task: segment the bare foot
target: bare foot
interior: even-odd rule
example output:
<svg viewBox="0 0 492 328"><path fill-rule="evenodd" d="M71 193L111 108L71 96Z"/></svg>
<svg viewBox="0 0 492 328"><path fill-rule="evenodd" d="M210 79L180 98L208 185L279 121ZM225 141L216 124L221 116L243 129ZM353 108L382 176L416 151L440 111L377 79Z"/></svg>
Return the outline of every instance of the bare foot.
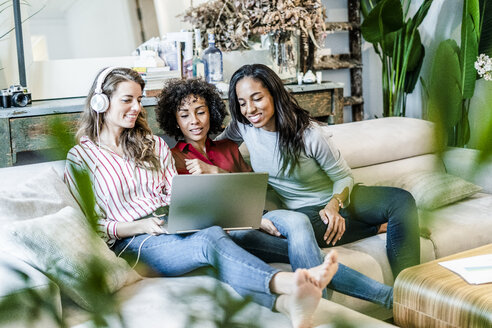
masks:
<svg viewBox="0 0 492 328"><path fill-rule="evenodd" d="M323 289L327 286L338 269L337 254L335 250L331 250L325 257L324 261L321 265L308 269L311 279L319 288Z"/></svg>
<svg viewBox="0 0 492 328"><path fill-rule="evenodd" d="M387 224L387 222L385 223L380 225L378 229L377 234L384 233L388 232L387 231L388 222Z"/></svg>
<svg viewBox="0 0 492 328"><path fill-rule="evenodd" d="M293 288L293 293L290 295L288 303L288 312L294 328L307 328L312 327L312 318L315 311L321 298L322 290L312 282L312 278L310 275L308 270L304 269L297 269L294 275L295 284Z"/></svg>

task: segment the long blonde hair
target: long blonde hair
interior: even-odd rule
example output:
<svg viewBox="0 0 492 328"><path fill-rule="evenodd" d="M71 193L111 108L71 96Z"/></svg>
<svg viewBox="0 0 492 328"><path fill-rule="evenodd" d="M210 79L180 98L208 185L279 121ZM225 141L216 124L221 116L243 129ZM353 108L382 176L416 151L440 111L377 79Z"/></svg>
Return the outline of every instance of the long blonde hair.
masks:
<svg viewBox="0 0 492 328"><path fill-rule="evenodd" d="M155 141L151 130L146 120L147 114L143 107L137 118L134 128L129 129L125 129L120 136L120 141L125 157L134 161L137 166L159 170L161 166L158 156L155 151ZM98 144L98 135L105 122L105 118L106 112L98 114L90 106L90 100L94 94L97 86L97 80L103 69L99 73L92 85L88 94L83 111L76 136L78 142L82 136L86 136L95 143ZM127 68L120 67L112 70L106 77L102 84L102 91L111 101L111 97L121 82L132 81L138 83L143 90L145 83L140 75L134 70Z"/></svg>

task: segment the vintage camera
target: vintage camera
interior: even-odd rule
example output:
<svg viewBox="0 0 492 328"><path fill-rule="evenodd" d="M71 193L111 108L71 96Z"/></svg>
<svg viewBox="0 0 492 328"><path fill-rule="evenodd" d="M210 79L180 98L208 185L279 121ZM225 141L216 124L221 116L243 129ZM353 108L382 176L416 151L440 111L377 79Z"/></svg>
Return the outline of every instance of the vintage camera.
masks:
<svg viewBox="0 0 492 328"><path fill-rule="evenodd" d="M5 108L14 107L24 107L32 102L31 99L31 93L25 88L20 85L13 85L9 88L0 90L0 105Z"/></svg>

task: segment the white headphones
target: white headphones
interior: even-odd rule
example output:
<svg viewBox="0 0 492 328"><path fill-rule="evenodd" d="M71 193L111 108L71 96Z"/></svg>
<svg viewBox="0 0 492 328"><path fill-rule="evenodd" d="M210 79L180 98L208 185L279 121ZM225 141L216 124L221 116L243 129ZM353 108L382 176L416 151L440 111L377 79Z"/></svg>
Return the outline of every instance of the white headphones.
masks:
<svg viewBox="0 0 492 328"><path fill-rule="evenodd" d="M109 103L110 103L109 99L107 95L103 93L102 89L104 81L107 76L112 70L116 69L116 67L109 67L101 72L97 80L95 91L94 95L91 98L90 102L90 106L95 112L100 113L104 113L109 107Z"/></svg>

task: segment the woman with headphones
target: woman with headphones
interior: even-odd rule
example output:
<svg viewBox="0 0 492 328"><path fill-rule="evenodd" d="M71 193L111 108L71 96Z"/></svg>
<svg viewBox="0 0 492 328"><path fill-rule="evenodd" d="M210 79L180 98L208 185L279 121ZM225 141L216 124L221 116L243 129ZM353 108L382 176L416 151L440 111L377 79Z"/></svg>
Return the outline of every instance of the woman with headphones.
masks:
<svg viewBox="0 0 492 328"><path fill-rule="evenodd" d="M176 171L170 149L162 139L152 134L146 120L146 114L141 104L144 82L137 72L126 68L109 68L100 72L89 93L77 136L78 144L68 152L65 173L65 180L75 198L82 204L76 177L85 172L89 175L95 197L94 208L85 208L86 214L97 214L99 231L109 246L116 254L141 259L154 271L163 276L178 276L204 266L213 266L218 270L218 279L229 284L241 295L250 295L255 302L288 315L294 327L309 327L320 323L315 312L323 291L338 268L336 253L331 252L319 266L309 269L299 269L294 272L282 272L270 266L235 244L220 227L212 227L190 234L167 234L158 215L159 209L169 205L172 181Z"/></svg>

